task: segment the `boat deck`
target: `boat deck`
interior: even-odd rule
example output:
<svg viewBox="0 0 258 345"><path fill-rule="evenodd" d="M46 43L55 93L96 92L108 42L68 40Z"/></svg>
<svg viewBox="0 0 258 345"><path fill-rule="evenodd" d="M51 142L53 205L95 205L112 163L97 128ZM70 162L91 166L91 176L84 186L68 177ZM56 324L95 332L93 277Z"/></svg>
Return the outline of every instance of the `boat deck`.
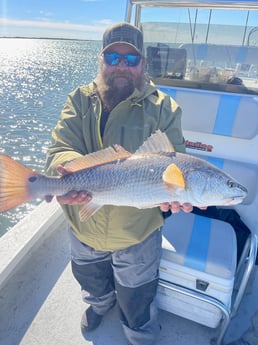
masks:
<svg viewBox="0 0 258 345"><path fill-rule="evenodd" d="M107 314L99 328L93 332L85 339L80 332L80 317L87 306L81 301L80 288L72 275L69 260L69 242L65 223L60 214L58 228L48 227L48 231L41 231L41 235L38 235L39 230L30 230L29 224L39 223L39 212L42 217L50 212L60 212L53 210L53 205L43 203L17 227L4 236L0 242L1 255L4 259L0 265L0 274L5 274L5 279L0 281L1 285L0 298L0 345L7 345L54 345L58 344L67 345L84 345L88 344L101 345L126 345L127 343L122 331L116 307ZM159 345L207 345L217 333L216 329L209 328L160 310L160 321L162 328ZM225 338L226 343L238 338L251 324L251 318L258 304L258 290L251 287L258 285L257 269L255 269L237 315L232 321ZM26 250L16 250L15 257L19 259L15 261L15 268L10 267L14 258L11 253L20 238L22 231L24 231L22 241L26 243ZM35 231L33 235L34 240L27 241L26 232ZM6 272L5 260L8 256L10 272ZM4 245L8 242L8 246Z"/></svg>

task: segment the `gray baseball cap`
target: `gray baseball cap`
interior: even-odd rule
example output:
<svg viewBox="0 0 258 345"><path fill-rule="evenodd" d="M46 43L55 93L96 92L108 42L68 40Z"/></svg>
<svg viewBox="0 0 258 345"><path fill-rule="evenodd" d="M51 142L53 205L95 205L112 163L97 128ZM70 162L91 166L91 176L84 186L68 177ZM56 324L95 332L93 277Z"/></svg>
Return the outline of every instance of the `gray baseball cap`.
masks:
<svg viewBox="0 0 258 345"><path fill-rule="evenodd" d="M122 22L115 24L107 28L103 35L103 46L102 53L103 53L111 46L116 43L122 43L127 44L131 46L141 55L143 55L143 35L141 31L136 27L126 22Z"/></svg>

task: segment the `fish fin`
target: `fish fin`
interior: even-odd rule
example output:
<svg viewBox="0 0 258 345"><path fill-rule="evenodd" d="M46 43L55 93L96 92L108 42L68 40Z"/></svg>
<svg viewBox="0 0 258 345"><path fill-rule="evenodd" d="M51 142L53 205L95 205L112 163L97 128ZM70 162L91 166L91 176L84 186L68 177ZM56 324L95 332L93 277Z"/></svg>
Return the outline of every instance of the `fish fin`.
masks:
<svg viewBox="0 0 258 345"><path fill-rule="evenodd" d="M180 188L185 189L185 180L181 170L173 163L168 166L163 173L163 181L169 186L179 187Z"/></svg>
<svg viewBox="0 0 258 345"><path fill-rule="evenodd" d="M165 133L160 131L161 130L158 130L149 137L147 139L139 148L135 153L136 154L157 153L162 153L160 152L169 153L175 153L175 150L172 144Z"/></svg>
<svg viewBox="0 0 258 345"><path fill-rule="evenodd" d="M4 154L0 154L0 212L4 212L22 204L27 202L31 199L28 186L28 179L33 176L39 176L39 174L28 168L24 166L10 157Z"/></svg>
<svg viewBox="0 0 258 345"><path fill-rule="evenodd" d="M89 218L103 206L101 205L96 204L93 202L89 202L81 207L79 213L80 220L81 222L85 221Z"/></svg>
<svg viewBox="0 0 258 345"><path fill-rule="evenodd" d="M114 145L113 147L109 147L102 150L91 153L84 156L76 159L66 164L65 168L69 174L70 173L96 166L115 161L128 158L128 157L132 156L132 154L124 149L122 146L118 145Z"/></svg>

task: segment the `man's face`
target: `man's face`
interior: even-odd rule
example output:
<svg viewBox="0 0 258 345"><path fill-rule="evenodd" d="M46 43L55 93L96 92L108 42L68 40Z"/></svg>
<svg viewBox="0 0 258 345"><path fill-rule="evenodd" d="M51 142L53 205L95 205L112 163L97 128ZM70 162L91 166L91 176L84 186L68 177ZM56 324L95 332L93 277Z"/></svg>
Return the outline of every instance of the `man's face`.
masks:
<svg viewBox="0 0 258 345"><path fill-rule="evenodd" d="M133 67L127 66L123 58L118 65L108 65L104 60L103 65L102 74L103 72L103 78L108 86L115 89L119 88L129 88L132 92L136 86L140 90L142 85L142 80L144 73L144 68L145 68L143 59L141 59L139 64ZM112 53L116 52L122 55L129 54L137 54L133 47L125 44L120 43L116 43L104 52L107 53Z"/></svg>

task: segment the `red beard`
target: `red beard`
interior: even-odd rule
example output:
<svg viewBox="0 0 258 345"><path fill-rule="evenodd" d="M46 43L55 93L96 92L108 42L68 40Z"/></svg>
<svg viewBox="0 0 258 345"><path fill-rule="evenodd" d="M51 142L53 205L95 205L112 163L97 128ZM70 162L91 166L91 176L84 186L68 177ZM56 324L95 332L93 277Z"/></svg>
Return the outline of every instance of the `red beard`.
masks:
<svg viewBox="0 0 258 345"><path fill-rule="evenodd" d="M106 108L110 111L119 103L123 100L130 96L133 92L135 88L135 82L130 73L114 72L103 78L102 76L98 78L98 91L101 98Z"/></svg>

